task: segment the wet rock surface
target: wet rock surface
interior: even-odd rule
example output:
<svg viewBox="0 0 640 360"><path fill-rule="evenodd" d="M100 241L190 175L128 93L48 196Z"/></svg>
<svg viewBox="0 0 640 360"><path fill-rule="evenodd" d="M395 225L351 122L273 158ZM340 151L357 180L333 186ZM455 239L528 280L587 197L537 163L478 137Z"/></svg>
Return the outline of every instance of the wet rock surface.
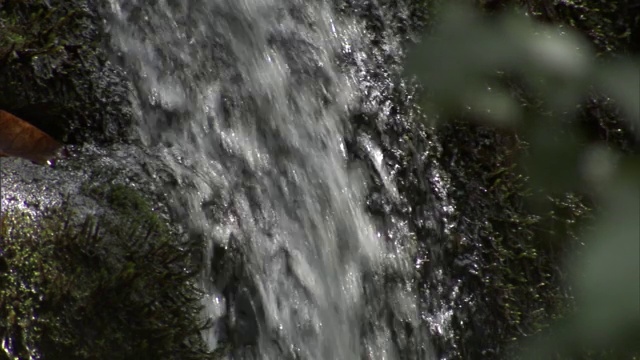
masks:
<svg viewBox="0 0 640 360"><path fill-rule="evenodd" d="M0 3L0 109L8 111L26 120L55 138L66 143L99 142L121 142L129 137L133 119L129 99L131 85L124 72L112 63L101 45L105 40L101 21L96 12L94 3L80 0L64 1L23 1L7 0Z"/></svg>
<svg viewBox="0 0 640 360"><path fill-rule="evenodd" d="M98 203L87 190L96 186L125 185L140 192L153 203L154 208L167 222L169 217L164 190L161 181L154 181L154 178L162 177L166 170L158 159L135 146L122 144L99 148L90 146L70 148L70 157L57 161L54 167L33 164L26 160L15 158L0 158L2 211L27 210L35 215L49 207L58 207L64 204L69 205L81 218L90 215L99 216L109 211L109 208Z"/></svg>

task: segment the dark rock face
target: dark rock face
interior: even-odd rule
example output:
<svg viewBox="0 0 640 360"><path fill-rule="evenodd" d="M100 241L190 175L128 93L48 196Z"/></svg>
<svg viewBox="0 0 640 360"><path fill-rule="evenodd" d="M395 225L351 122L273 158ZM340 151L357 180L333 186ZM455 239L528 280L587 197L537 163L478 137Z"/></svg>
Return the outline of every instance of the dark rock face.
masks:
<svg viewBox="0 0 640 360"><path fill-rule="evenodd" d="M67 143L124 141L127 137L132 120L129 98L130 86L123 72L111 63L99 45L103 38L101 24L92 6L85 1L80 0L64 1L16 1L10 0L0 3L0 108L10 112L28 121L57 139Z"/></svg>
<svg viewBox="0 0 640 360"><path fill-rule="evenodd" d="M428 128L419 123L425 120L414 102L421 90L402 78L402 54L388 52L389 34L401 34L401 40L409 42L429 15L426 5L416 1L402 11L385 1L375 3L350 1L343 9L363 18L376 36L369 60L376 64L383 64L367 74L368 78L388 85L371 91L359 112L351 120L355 130L348 149L353 158L367 159L367 153L358 139L364 135L380 146L386 167L392 170L399 196L395 199L384 189L384 179L377 177L374 162L369 163L372 176L368 203L370 214L383 218L385 214L394 221L406 221L409 227L409 236L388 235L403 246L415 248L416 274L411 285L417 288L422 299L421 310L425 316L424 328L407 330L393 312L374 301L370 304L396 323L393 336L399 349L415 348L420 354L419 344L411 344L416 330L429 332L438 358L457 359L496 359L509 357L515 345L513 339L536 333L569 306L568 292L563 283L565 274L558 266L570 247L575 225L588 211L582 199L571 195L552 200L553 217L547 217L527 207L530 188L517 162L523 151L523 146L515 135L454 118L436 128ZM392 288L397 281L392 274L384 274L388 279L384 287ZM556 229L556 239L549 236L546 229ZM370 289L374 295L386 291L382 289Z"/></svg>

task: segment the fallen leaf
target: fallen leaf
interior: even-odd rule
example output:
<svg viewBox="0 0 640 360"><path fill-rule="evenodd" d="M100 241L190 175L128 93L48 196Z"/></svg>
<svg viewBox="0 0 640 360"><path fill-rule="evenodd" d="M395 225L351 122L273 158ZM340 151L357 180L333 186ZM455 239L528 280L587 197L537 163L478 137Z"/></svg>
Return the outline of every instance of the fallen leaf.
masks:
<svg viewBox="0 0 640 360"><path fill-rule="evenodd" d="M0 156L20 157L31 161L38 164L44 165L55 159L59 155L59 151L63 145L47 134L25 121L5 111L0 110Z"/></svg>

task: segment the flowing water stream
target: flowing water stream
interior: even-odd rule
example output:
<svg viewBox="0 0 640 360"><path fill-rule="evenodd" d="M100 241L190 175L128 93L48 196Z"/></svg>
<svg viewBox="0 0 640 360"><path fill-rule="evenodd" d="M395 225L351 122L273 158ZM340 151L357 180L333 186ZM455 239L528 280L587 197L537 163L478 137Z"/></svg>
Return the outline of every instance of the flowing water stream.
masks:
<svg viewBox="0 0 640 360"><path fill-rule="evenodd" d="M368 208L369 191L377 185L390 207L401 208L406 201L397 186L397 171L387 160L378 132L355 130L352 116L365 110L377 115L371 129L382 129L391 121L393 104L382 98L386 88L395 86L390 79L370 76L375 68L384 67L383 56L402 56L401 36L388 31L381 52L373 48L374 36L361 19L337 10L336 4L329 0L110 0L106 18L115 51L135 83L134 101L141 139L170 165L175 179L171 193L174 213L186 221L188 232L205 243L205 266L201 286L206 290L205 315L216 324L206 335L211 348L232 340L248 350L236 350L232 358L287 359L433 359L430 334L442 334L451 314L445 310L429 315L417 290L415 274L422 262L408 218L385 211L373 216ZM216 280L216 253L233 248L242 254L242 273L248 279L229 296ZM441 215L452 209L446 203L446 183L434 169L430 174L435 185ZM353 157L354 146L362 155Z"/></svg>

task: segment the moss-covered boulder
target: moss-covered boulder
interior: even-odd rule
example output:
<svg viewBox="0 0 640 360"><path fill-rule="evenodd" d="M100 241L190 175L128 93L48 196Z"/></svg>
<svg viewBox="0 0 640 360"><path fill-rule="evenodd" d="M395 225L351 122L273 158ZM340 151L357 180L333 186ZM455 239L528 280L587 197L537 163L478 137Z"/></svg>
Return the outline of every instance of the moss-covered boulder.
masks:
<svg viewBox="0 0 640 360"><path fill-rule="evenodd" d="M4 219L0 236L0 319L10 319L7 323L0 321L0 338L6 340L6 350L0 350L0 359L26 359L29 352L41 354L42 359L197 359L210 358L201 339L203 316L200 309L202 294L195 284L199 280L202 246L184 234L168 209L170 202L165 185L176 182L170 171L157 154L132 145L70 147L70 156L57 162L55 167L40 166L18 158L0 158L0 218Z"/></svg>
<svg viewBox="0 0 640 360"><path fill-rule="evenodd" d="M0 3L0 109L8 111L30 122L59 140L72 143L89 141L104 142L124 140L128 135L132 119L129 101L130 86L123 72L110 62L101 45L104 41L101 21L91 3L86 0L5 0Z"/></svg>
<svg viewBox="0 0 640 360"><path fill-rule="evenodd" d="M121 185L104 185L84 189L88 195L110 210L100 217L78 217L70 207L64 205L40 211L36 216L29 212L13 211L0 213L0 319L0 337L3 344L0 359L208 359L212 356L207 351L200 334L204 326L200 313L201 294L194 283L198 268L191 260L191 247L180 240L151 209L150 204L134 189Z"/></svg>

